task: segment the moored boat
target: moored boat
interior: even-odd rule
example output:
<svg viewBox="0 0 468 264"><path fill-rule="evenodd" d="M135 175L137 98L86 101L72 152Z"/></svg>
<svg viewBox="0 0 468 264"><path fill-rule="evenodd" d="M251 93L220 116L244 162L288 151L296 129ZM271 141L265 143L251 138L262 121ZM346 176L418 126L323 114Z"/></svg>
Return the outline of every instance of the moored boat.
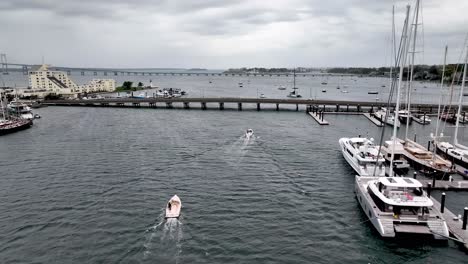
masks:
<svg viewBox="0 0 468 264"><path fill-rule="evenodd" d="M339 141L343 156L349 164L356 172L360 176L385 176L385 168L384 164L385 160L379 152L379 147L374 145L374 140L366 138L358 137L352 138L340 138Z"/></svg>
<svg viewBox="0 0 468 264"><path fill-rule="evenodd" d="M416 179L400 177L361 177L355 176L355 187L356 197L364 212L374 227L382 237L395 237L400 234L425 235L438 240L446 240L449 235L448 227L441 213L435 208L433 202L422 188L422 184Z"/></svg>

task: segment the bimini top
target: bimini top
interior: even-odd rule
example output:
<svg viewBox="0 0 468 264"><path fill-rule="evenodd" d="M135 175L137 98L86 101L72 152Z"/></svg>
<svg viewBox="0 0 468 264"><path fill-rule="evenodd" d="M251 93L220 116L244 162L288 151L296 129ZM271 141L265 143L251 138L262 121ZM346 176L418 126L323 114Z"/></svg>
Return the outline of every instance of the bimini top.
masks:
<svg viewBox="0 0 468 264"><path fill-rule="evenodd" d="M357 143L372 143L373 141L373 139L369 139L364 137L356 137L352 138L349 138L349 142L352 144Z"/></svg>
<svg viewBox="0 0 468 264"><path fill-rule="evenodd" d="M401 177L380 177L379 180L383 185L391 187L399 187L414 188L418 188L422 187L422 184L417 180L411 178Z"/></svg>

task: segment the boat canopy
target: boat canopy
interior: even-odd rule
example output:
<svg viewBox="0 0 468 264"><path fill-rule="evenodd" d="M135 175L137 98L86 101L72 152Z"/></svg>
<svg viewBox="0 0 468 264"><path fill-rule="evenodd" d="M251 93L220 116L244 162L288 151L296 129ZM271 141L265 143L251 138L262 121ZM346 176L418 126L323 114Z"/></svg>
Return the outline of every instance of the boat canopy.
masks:
<svg viewBox="0 0 468 264"><path fill-rule="evenodd" d="M401 177L381 177L380 179L379 177L379 182L386 186L393 187L397 187L414 188L418 188L422 187L422 184L417 180L411 178Z"/></svg>

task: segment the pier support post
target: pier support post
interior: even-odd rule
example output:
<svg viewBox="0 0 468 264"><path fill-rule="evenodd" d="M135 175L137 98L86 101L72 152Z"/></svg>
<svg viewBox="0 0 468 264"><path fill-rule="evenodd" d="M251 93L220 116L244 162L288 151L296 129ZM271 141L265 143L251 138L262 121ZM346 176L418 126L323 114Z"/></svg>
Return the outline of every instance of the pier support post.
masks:
<svg viewBox="0 0 468 264"><path fill-rule="evenodd" d="M415 172L417 171L413 172L413 178L416 179L417 179L417 172Z"/></svg>
<svg viewBox="0 0 468 264"><path fill-rule="evenodd" d="M296 104L296 111L300 110L299 109L298 104Z"/></svg>
<svg viewBox="0 0 468 264"><path fill-rule="evenodd" d="M432 187L435 188L436 186L436 171L434 171L432 182Z"/></svg>
<svg viewBox="0 0 468 264"><path fill-rule="evenodd" d="M349 112L349 103L346 108L346 112Z"/></svg>
<svg viewBox="0 0 468 264"><path fill-rule="evenodd" d="M338 104L336 104L336 112L339 112L340 108L340 105Z"/></svg>
<svg viewBox="0 0 468 264"><path fill-rule="evenodd" d="M372 113L374 112L373 107L374 109L374 105L371 105L371 108L369 112Z"/></svg>
<svg viewBox="0 0 468 264"><path fill-rule="evenodd" d="M220 102L219 104L219 108L220 110L224 110L224 102Z"/></svg>
<svg viewBox="0 0 468 264"><path fill-rule="evenodd" d="M416 142L417 138L417 134L414 134L414 140L412 141Z"/></svg>
<svg viewBox="0 0 468 264"><path fill-rule="evenodd" d="M173 102L166 102L166 108L170 109L173 108L172 103Z"/></svg>
<svg viewBox="0 0 468 264"><path fill-rule="evenodd" d="M442 192L441 201L440 212L443 213L444 213L445 202L446 196L445 191L443 194Z"/></svg>
<svg viewBox="0 0 468 264"><path fill-rule="evenodd" d="M279 111L279 103L276 103L276 111Z"/></svg>
<svg viewBox="0 0 468 264"><path fill-rule="evenodd" d="M427 148L428 151L430 151L430 141L428 141Z"/></svg>
<svg viewBox="0 0 468 264"><path fill-rule="evenodd" d="M357 108L357 112L361 112L361 107L358 103Z"/></svg>
<svg viewBox="0 0 468 264"><path fill-rule="evenodd" d="M463 230L466 230L468 214L468 207L465 207L464 210L463 222L462 227Z"/></svg>
<svg viewBox="0 0 468 264"><path fill-rule="evenodd" d="M241 111L242 111L242 104L240 101L238 104L238 110Z"/></svg>
<svg viewBox="0 0 468 264"><path fill-rule="evenodd" d="M201 102L201 108L202 110L206 110L207 109L206 104L206 102Z"/></svg>
<svg viewBox="0 0 468 264"><path fill-rule="evenodd" d="M190 107L189 102L184 102L183 105L184 105L184 109L190 109Z"/></svg>
<svg viewBox="0 0 468 264"><path fill-rule="evenodd" d="M260 111L261 110L260 103L257 103L257 111Z"/></svg>
<svg viewBox="0 0 468 264"><path fill-rule="evenodd" d="M323 121L324 117L324 112L322 112L321 115L321 121Z"/></svg>
<svg viewBox="0 0 468 264"><path fill-rule="evenodd" d="M432 185L431 183L427 183L427 195L430 199L431 195Z"/></svg>
<svg viewBox="0 0 468 264"><path fill-rule="evenodd" d="M325 107L327 106L323 105L323 109L322 112L325 112Z"/></svg>

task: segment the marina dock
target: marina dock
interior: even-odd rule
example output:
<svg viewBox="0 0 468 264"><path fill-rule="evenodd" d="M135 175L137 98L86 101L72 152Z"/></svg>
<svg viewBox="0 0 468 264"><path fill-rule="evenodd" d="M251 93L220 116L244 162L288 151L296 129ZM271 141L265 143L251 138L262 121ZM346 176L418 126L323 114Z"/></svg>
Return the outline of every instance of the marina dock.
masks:
<svg viewBox="0 0 468 264"><path fill-rule="evenodd" d="M444 206L443 211L441 209L441 204L435 199L432 196L431 199L433 201L435 209L441 211L443 216L446 222L449 229L450 235L456 240L464 246L465 250L468 250L468 230L464 229L463 228L463 218L465 218L468 210L465 206L464 215L462 219L461 219L456 215ZM443 197L441 202L445 204L445 198Z"/></svg>
<svg viewBox="0 0 468 264"><path fill-rule="evenodd" d="M379 127L383 127L384 126L382 122L378 120L369 113L363 113L363 115L367 118L374 124Z"/></svg>
<svg viewBox="0 0 468 264"><path fill-rule="evenodd" d="M323 115L324 117L324 113L322 112L308 112L308 114L312 117L313 117L314 120L317 121L318 124L323 125L329 125L329 122L325 120L324 121Z"/></svg>
<svg viewBox="0 0 468 264"><path fill-rule="evenodd" d="M428 180L418 179L423 185L426 189L429 183L431 184L431 189L436 190L445 190L464 191L468 191L468 181L454 181L432 180Z"/></svg>

